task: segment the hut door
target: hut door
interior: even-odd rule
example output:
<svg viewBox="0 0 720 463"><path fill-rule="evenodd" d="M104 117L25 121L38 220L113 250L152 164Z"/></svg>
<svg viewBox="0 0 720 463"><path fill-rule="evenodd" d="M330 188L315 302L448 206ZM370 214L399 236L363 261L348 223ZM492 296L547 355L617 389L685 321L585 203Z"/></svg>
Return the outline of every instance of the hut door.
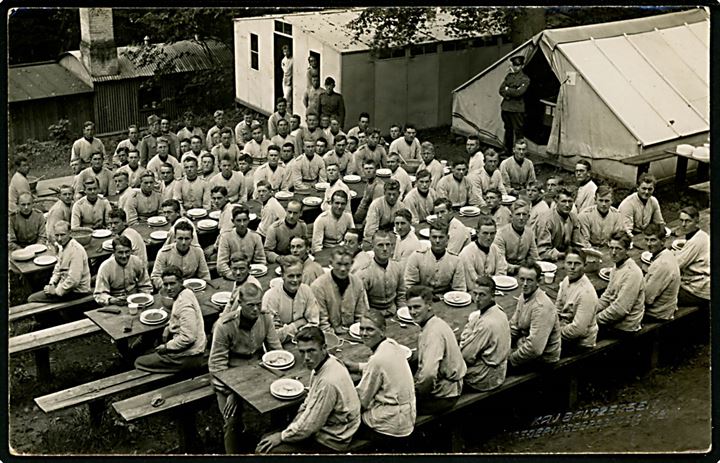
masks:
<svg viewBox="0 0 720 463"><path fill-rule="evenodd" d="M281 64L284 56L282 50L283 46L288 46L294 61L294 66L299 65L293 54L293 42L291 37L277 33L274 33L274 52L273 50L274 61L273 67L274 71L274 89L273 112L275 108L275 101L279 98L284 96L283 88L282 84L283 80L283 71Z"/></svg>

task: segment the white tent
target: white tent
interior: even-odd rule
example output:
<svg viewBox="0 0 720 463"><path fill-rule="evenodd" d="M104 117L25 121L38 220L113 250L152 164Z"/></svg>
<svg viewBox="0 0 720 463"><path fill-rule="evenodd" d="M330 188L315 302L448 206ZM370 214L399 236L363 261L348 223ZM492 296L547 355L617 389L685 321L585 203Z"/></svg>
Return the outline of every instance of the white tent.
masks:
<svg viewBox="0 0 720 463"><path fill-rule="evenodd" d="M600 174L625 182L635 178L634 167L622 164L622 160L632 156L670 149L681 143L701 143L707 140L709 129L709 11L698 9L630 20L543 31L454 91L452 129L459 134L479 133L488 143L499 145L504 133L500 112L501 97L498 90L507 72L507 58L520 54L526 57L525 71L531 79L531 86L541 87L551 95L528 91L525 106L540 106L538 95L545 100L543 110L552 111L554 106L546 101L556 97L549 133L536 143L546 146L547 156L557 156L560 162L574 162L578 157L589 158ZM662 178L672 173L673 159L651 166L651 171Z"/></svg>

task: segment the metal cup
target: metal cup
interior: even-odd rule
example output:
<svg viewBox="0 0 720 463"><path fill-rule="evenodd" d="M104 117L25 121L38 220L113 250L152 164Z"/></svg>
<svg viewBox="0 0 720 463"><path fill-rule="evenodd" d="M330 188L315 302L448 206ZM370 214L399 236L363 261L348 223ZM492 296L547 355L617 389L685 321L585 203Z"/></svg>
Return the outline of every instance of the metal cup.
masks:
<svg viewBox="0 0 720 463"><path fill-rule="evenodd" d="M130 303L128 306L129 310L129 314L133 316L137 315L139 311L139 304L135 303Z"/></svg>

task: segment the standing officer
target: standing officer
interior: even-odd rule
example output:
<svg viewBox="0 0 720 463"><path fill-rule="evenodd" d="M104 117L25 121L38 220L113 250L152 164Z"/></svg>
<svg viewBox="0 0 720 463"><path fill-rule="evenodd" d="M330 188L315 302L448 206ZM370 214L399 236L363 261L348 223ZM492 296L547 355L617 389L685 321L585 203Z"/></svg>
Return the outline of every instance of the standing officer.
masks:
<svg viewBox="0 0 720 463"><path fill-rule="evenodd" d="M510 71L505 77L499 89L499 93L503 98L501 105L501 115L504 125L505 132L504 137L504 144L506 153L512 153L515 140L523 137L522 130L524 125L525 113L524 95L527 90L530 83L530 79L522 70L525 60L525 56L514 56L510 58L511 65Z"/></svg>

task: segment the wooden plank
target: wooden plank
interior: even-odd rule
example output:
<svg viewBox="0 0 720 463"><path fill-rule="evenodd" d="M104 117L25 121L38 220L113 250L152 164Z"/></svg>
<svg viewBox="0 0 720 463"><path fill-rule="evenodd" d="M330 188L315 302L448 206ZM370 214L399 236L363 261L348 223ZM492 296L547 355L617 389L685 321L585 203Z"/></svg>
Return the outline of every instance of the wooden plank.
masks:
<svg viewBox="0 0 720 463"><path fill-rule="evenodd" d="M91 320L85 319L81 320L13 337L9 341L9 353L13 354L40 348L45 347L58 342L101 331Z"/></svg>
<svg viewBox="0 0 720 463"><path fill-rule="evenodd" d="M127 421L130 421L159 413L214 395L214 391L210 383L210 375L208 374L202 376L193 378L123 400L112 404L114 409ZM152 398L159 394L164 398L165 402L160 407L152 407L151 402Z"/></svg>
<svg viewBox="0 0 720 463"><path fill-rule="evenodd" d="M91 294L81 298L73 300L54 303L46 303L42 302L28 303L11 307L9 311L8 320L13 321L28 317L47 312L65 309L74 307L89 303L94 303L93 297Z"/></svg>
<svg viewBox="0 0 720 463"><path fill-rule="evenodd" d="M87 383L40 397L34 399L35 403L46 413L67 408L99 399L143 385L150 384L174 375L170 373L152 373L135 369L105 378Z"/></svg>
<svg viewBox="0 0 720 463"><path fill-rule="evenodd" d="M710 192L710 183L711 182L708 181L700 183L693 185L692 184L689 188L697 191L709 194Z"/></svg>
<svg viewBox="0 0 720 463"><path fill-rule="evenodd" d="M629 157L621 160L622 163L629 165L633 165L637 166L639 165L653 162L674 157L674 154L663 151L658 153L643 154Z"/></svg>

